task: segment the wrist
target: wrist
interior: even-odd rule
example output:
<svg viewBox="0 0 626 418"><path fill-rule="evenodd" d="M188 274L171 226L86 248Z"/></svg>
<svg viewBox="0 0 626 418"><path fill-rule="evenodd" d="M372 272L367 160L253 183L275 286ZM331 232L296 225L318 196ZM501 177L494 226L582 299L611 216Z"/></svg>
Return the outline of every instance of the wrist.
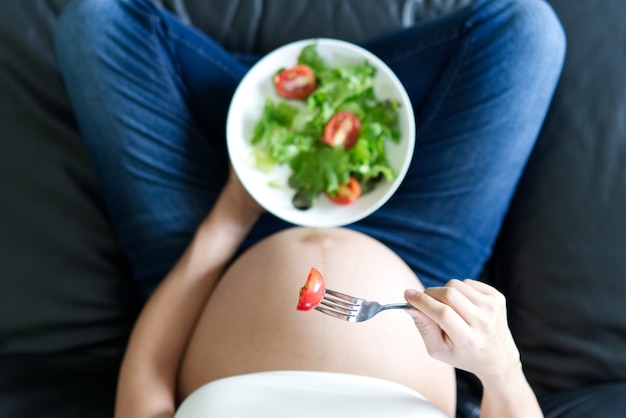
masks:
<svg viewBox="0 0 626 418"><path fill-rule="evenodd" d="M234 193L229 193L226 188L218 197L211 211L201 224L197 232L196 237L203 241L209 241L215 244L228 253L234 253L250 231L260 216L260 212L252 210L248 205L241 201L240 196Z"/></svg>
<svg viewBox="0 0 626 418"><path fill-rule="evenodd" d="M493 352L492 361L480 370L475 373L484 386L492 386L496 387L509 382L514 382L521 378L525 380L519 351L512 337L496 346L497 350Z"/></svg>
<svg viewBox="0 0 626 418"><path fill-rule="evenodd" d="M485 389L492 391L500 391L504 389L509 390L509 388L514 388L520 382L526 383L526 379L522 367L521 361L517 357L504 367L497 369L490 370L490 371L479 376L477 376Z"/></svg>
<svg viewBox="0 0 626 418"><path fill-rule="evenodd" d="M246 234L254 225L262 213L262 209L258 209L255 201L247 195L240 192L233 187L225 187L219 195L210 213L205 219L204 224L210 223L211 221L216 220L222 225L237 230L241 230Z"/></svg>
<svg viewBox="0 0 626 418"><path fill-rule="evenodd" d="M523 372L521 362L518 362L517 366L512 368L506 373L496 377L495 375L480 380L483 385L483 393L481 405L481 418L503 417L516 418L543 418L543 414L536 397Z"/></svg>

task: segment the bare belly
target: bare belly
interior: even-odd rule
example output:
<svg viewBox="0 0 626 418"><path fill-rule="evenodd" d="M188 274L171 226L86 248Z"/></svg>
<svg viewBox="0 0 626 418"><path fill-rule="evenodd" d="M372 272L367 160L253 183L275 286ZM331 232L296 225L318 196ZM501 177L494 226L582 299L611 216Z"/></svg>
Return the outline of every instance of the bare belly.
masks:
<svg viewBox="0 0 626 418"><path fill-rule="evenodd" d="M201 315L182 362L179 383L179 398L184 399L194 390L206 383L222 377L258 371L275 370L313 370L352 373L383 378L405 384L430 398L440 396L429 392L453 392L453 376L452 369L430 358L426 353L423 342L410 317L403 311L388 311L365 323L354 324L335 319L315 311L302 312L295 310L299 292L312 266L324 275L327 287L360 297L375 299L385 303L402 302L405 288L423 288L416 276L398 256L382 244L362 234L345 229L292 228L271 236L244 253L225 273ZM434 401L444 409L451 398L445 397Z"/></svg>

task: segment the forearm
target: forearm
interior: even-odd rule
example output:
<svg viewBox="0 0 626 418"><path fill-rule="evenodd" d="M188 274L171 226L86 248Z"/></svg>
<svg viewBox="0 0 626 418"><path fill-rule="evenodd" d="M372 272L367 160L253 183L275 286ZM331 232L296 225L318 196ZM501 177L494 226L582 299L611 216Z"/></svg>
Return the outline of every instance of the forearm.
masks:
<svg viewBox="0 0 626 418"><path fill-rule="evenodd" d="M521 365L518 366L507 375L501 375L491 380L484 379L483 384L483 395L481 405L481 418L543 418L543 414L540 408L535 395L527 381L522 370Z"/></svg>
<svg viewBox="0 0 626 418"><path fill-rule="evenodd" d="M199 228L192 242L183 255L146 304L133 330L120 373L116 406L116 418L131 417L135 418L173 416L176 405L175 395L178 372L182 356L200 313L223 272L257 218L243 209L227 194L221 194L212 211Z"/></svg>

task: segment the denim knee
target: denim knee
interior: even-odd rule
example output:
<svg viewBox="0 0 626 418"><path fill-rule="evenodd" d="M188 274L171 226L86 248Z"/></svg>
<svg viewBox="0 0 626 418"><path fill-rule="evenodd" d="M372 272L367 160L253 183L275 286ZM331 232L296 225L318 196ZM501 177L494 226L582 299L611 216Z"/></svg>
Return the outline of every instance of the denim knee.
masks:
<svg viewBox="0 0 626 418"><path fill-rule="evenodd" d="M115 1L105 0L73 0L65 6L56 22L54 34L55 46L60 59L64 59L84 50L80 45L87 45L96 46L91 42L98 39L98 34L103 34L107 32L100 30L104 27L111 24L111 19L115 13L118 7Z"/></svg>
<svg viewBox="0 0 626 418"><path fill-rule="evenodd" d="M133 27L128 25L129 20L149 20L151 15L156 15L158 9L151 1L135 0L72 0L65 6L56 22L54 33L55 47L60 66L66 60L74 65L85 57L96 56L109 47L108 43L112 41L112 34L119 33L121 37L137 35L129 32L124 33L124 28Z"/></svg>
<svg viewBox="0 0 626 418"><path fill-rule="evenodd" d="M517 11L516 25L522 32L522 28L526 28L525 34L528 41L537 49L544 51L544 54L552 56L557 60L562 62L565 55L566 45L566 37L565 32L557 15L554 10L548 2L544 0L518 0L513 8Z"/></svg>
<svg viewBox="0 0 626 418"><path fill-rule="evenodd" d="M506 37L517 45L524 46L518 50L530 52L538 64L545 60L546 64L559 68L561 67L564 59L566 47L566 38L564 30L558 17L549 3L544 0L494 0L492 4L499 9L499 17L502 21L502 27L506 29Z"/></svg>
<svg viewBox="0 0 626 418"><path fill-rule="evenodd" d="M564 61L566 46L565 32L556 14L550 5L545 0L479 0L473 5L474 9L465 24L465 28L470 34L469 50L476 62L485 61L485 71L491 71L493 77L497 77L500 82L522 93L543 96L549 92L548 99L550 99L560 77ZM498 56L499 62L490 60Z"/></svg>

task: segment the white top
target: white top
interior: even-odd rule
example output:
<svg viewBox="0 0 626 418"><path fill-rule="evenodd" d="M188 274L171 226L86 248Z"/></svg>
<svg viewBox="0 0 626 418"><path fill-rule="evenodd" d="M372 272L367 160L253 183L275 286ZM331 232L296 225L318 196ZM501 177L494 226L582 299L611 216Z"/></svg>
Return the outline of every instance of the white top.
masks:
<svg viewBox="0 0 626 418"><path fill-rule="evenodd" d="M380 379L355 375L308 371L271 371L240 375L213 381L197 389L182 403L174 418L320 418L351 417L366 418L383 417L406 418L443 418L447 416L414 390L399 384Z"/></svg>

